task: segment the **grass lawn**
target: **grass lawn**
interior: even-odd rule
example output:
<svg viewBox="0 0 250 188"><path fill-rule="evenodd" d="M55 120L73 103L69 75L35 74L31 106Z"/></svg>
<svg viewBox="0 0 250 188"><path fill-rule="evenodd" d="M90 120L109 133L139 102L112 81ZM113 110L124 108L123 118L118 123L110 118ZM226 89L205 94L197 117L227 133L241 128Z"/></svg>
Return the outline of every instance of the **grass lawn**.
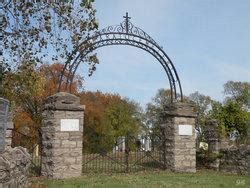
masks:
<svg viewBox="0 0 250 188"><path fill-rule="evenodd" d="M113 188L120 187L125 188L142 187L140 188L149 187L157 188L172 187L222 187L226 188L231 187L250 187L250 176L244 176L230 175L217 172L213 171L202 171L198 171L198 172L194 174L180 173L176 173L163 171L155 172L145 172L126 174L100 174L84 175L80 178L67 180L51 180L31 179L34 185L30 188L93 188L104 187L109 188Z"/></svg>

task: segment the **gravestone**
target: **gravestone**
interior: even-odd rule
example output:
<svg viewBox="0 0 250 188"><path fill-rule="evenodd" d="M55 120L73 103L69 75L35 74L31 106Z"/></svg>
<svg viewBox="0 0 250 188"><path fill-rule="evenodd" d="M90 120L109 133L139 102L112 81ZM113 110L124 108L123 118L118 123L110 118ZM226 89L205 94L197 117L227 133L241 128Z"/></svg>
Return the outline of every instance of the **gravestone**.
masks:
<svg viewBox="0 0 250 188"><path fill-rule="evenodd" d="M162 129L166 138L164 148L165 156L164 160L168 169L179 172L196 172L196 153L195 130L195 121L196 115L194 112L194 105L189 103L172 103L165 107L164 111L161 115L162 119Z"/></svg>
<svg viewBox="0 0 250 188"><path fill-rule="evenodd" d="M5 148L5 140L7 125L8 111L9 103L6 99L0 98L0 152L3 152Z"/></svg>
<svg viewBox="0 0 250 188"><path fill-rule="evenodd" d="M0 188L15 187L27 187L28 181L28 177L29 169L31 161L31 158L27 150L27 149L20 147L11 148L12 132L13 125L12 120L12 118L8 111L9 102L6 100L2 98L0 98Z"/></svg>
<svg viewBox="0 0 250 188"><path fill-rule="evenodd" d="M81 175L82 171L82 150L83 128L84 106L80 106L80 99L72 94L61 92L49 97L48 97L45 103L43 111L42 136L42 167L41 172L43 176L54 179L62 179L66 178L77 177Z"/></svg>

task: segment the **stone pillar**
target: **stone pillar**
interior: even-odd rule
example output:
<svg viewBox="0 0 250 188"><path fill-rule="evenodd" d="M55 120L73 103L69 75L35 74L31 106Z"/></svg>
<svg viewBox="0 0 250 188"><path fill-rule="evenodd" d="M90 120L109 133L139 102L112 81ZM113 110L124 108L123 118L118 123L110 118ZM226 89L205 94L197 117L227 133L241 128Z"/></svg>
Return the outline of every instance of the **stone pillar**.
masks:
<svg viewBox="0 0 250 188"><path fill-rule="evenodd" d="M218 157L219 151L219 140L218 129L218 125L216 121L217 120L211 120L207 123L206 127L207 125L205 132L204 132L206 140L207 140L208 144L208 151L211 158L211 160L209 164L208 164L210 168L217 170L219 170L219 161Z"/></svg>
<svg viewBox="0 0 250 188"><path fill-rule="evenodd" d="M54 179L62 179L66 178L77 177L81 175L82 171L82 150L83 128L84 106L80 106L80 99L73 95L68 93L60 92L48 98L45 103L43 113L43 122L41 130L42 132L42 167L41 172L43 176Z"/></svg>
<svg viewBox="0 0 250 188"><path fill-rule="evenodd" d="M5 137L5 148L11 148L12 142L12 132L14 127L12 119L12 115L10 113L7 120L7 126Z"/></svg>
<svg viewBox="0 0 250 188"><path fill-rule="evenodd" d="M162 114L162 129L165 133L165 145L163 149L165 149L163 153L165 153L165 162L166 168L170 169L177 172L196 172L196 157L195 126L195 121L196 115L194 112L194 105L189 103L172 103L165 107L164 111Z"/></svg>
<svg viewBox="0 0 250 188"><path fill-rule="evenodd" d="M7 121L8 115L9 101L5 99L0 97L0 153L4 151L5 149L6 140L5 142L6 133Z"/></svg>

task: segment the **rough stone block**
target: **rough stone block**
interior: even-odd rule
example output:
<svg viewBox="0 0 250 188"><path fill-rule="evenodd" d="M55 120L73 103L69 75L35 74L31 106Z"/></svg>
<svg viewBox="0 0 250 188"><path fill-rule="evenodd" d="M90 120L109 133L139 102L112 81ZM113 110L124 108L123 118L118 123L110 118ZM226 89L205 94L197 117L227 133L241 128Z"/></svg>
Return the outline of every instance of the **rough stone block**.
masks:
<svg viewBox="0 0 250 188"><path fill-rule="evenodd" d="M82 151L78 149L77 151L71 151L69 155L72 157L75 157L82 156Z"/></svg>
<svg viewBox="0 0 250 188"><path fill-rule="evenodd" d="M75 141L66 140L62 140L62 144L61 142L62 148L75 148L77 144L77 142Z"/></svg>
<svg viewBox="0 0 250 188"><path fill-rule="evenodd" d="M0 153L0 187L6 188L11 187L9 188L16 187L26 187L28 183L28 177L29 167L31 163L31 158L29 154L25 148L19 147L15 147L17 148L9 148L5 150L1 155Z"/></svg>
<svg viewBox="0 0 250 188"><path fill-rule="evenodd" d="M68 132L57 132L56 135L56 139L63 140L68 140L70 137Z"/></svg>
<svg viewBox="0 0 250 188"><path fill-rule="evenodd" d="M76 162L76 158L74 157L68 157L64 158L64 163L67 164L72 165L70 164L75 164Z"/></svg>

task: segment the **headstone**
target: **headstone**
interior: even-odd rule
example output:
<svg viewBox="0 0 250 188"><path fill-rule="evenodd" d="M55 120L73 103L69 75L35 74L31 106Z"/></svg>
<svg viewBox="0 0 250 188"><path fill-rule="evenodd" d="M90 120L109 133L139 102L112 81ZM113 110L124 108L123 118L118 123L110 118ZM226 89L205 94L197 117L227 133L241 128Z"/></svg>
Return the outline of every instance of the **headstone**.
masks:
<svg viewBox="0 0 250 188"><path fill-rule="evenodd" d="M117 147L118 151L124 152L126 148L126 144L125 143L126 141L124 136L120 137L117 139Z"/></svg>
<svg viewBox="0 0 250 188"><path fill-rule="evenodd" d="M68 93L60 92L48 98L45 103L43 112L42 137L42 167L41 172L43 176L54 179L60 179L76 177L80 176L82 172L82 150L83 128L84 106L80 106L80 99L73 95Z"/></svg>
<svg viewBox="0 0 250 188"><path fill-rule="evenodd" d="M189 103L172 103L167 106L166 105L164 113L161 114L162 118L162 129L164 133L166 141L163 147L164 152L163 152L165 156L163 156L166 168L179 172L196 172L196 153L195 130L195 121L196 115L194 112L194 105Z"/></svg>
<svg viewBox="0 0 250 188"><path fill-rule="evenodd" d="M148 137L143 138L145 139L145 151L151 151L151 146L150 148L151 141L152 140Z"/></svg>

